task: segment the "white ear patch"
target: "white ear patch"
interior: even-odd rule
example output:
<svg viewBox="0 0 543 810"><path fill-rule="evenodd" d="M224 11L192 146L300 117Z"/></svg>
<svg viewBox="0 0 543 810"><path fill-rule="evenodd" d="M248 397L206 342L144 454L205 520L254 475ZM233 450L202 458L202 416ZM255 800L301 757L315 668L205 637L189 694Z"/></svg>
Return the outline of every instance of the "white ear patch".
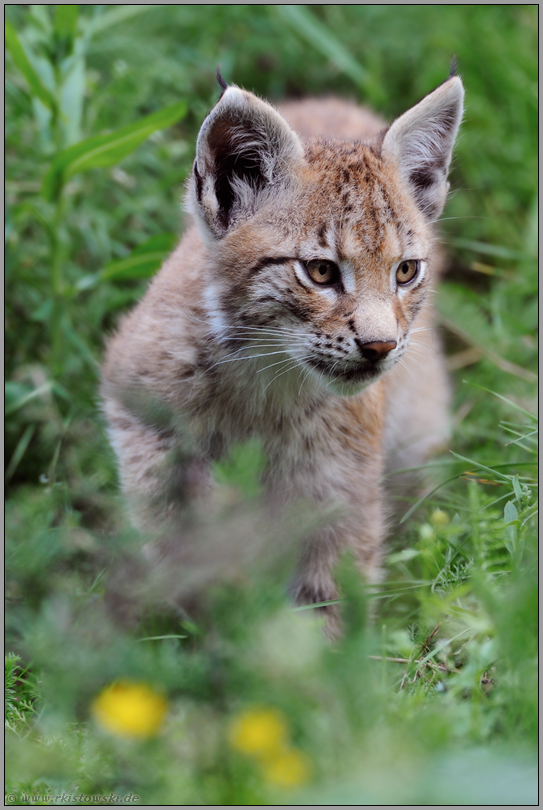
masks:
<svg viewBox="0 0 543 810"><path fill-rule="evenodd" d="M443 84L395 121L387 132L383 141L382 152L383 159L395 162L402 178L414 195L421 209L429 218L434 219L439 216L444 206L448 189L447 176L455 140L462 117L464 91L460 78L455 76L450 78Z"/></svg>

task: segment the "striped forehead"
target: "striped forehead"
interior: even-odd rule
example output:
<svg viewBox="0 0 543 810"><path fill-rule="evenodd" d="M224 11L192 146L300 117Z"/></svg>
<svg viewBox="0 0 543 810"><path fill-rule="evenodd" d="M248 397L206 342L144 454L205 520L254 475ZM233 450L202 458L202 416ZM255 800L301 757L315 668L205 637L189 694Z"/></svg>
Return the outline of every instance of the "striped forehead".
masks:
<svg viewBox="0 0 543 810"><path fill-rule="evenodd" d="M365 266L400 260L405 254L418 253L418 241L415 230L409 227L404 217L397 215L384 188L375 185L363 195L353 190L352 203L340 208L330 220L326 229L320 232L326 236L319 240L321 245L332 250L335 260L342 265Z"/></svg>
<svg viewBox="0 0 543 810"><path fill-rule="evenodd" d="M343 144L336 150L329 149L328 144L319 157L319 192L328 216L318 224L313 221L318 243L326 252L327 257L332 258L328 251L333 252L340 262L375 258L399 259L406 254L418 255L420 248L417 232L419 224L417 215L409 205L407 209L392 180L384 174L380 159L370 149L359 144Z"/></svg>

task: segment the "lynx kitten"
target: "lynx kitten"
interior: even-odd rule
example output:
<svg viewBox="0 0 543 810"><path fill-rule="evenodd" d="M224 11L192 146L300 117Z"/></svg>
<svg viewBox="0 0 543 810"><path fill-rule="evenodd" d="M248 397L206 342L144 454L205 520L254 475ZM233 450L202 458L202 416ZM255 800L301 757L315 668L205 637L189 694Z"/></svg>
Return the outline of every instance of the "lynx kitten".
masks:
<svg viewBox="0 0 543 810"><path fill-rule="evenodd" d="M267 459L264 484L272 504L285 504L295 498L337 507L336 516L305 543L291 589L298 603L318 603L338 596L332 573L340 552L350 548L366 578L377 581L384 553L386 481L394 470L419 466L447 438L449 394L443 359L433 333L429 296L441 264L433 225L442 212L448 191L447 172L462 113L463 89L460 77L452 76L387 128L374 114L335 98L284 104L280 111L245 90L222 83L222 95L201 126L187 202L195 221L109 344L103 372L103 399L112 443L118 457L122 486L136 525L158 535L189 497L204 498L212 487L209 463L226 456L233 445L254 436L261 440ZM337 615L328 607L329 633L337 631Z"/></svg>

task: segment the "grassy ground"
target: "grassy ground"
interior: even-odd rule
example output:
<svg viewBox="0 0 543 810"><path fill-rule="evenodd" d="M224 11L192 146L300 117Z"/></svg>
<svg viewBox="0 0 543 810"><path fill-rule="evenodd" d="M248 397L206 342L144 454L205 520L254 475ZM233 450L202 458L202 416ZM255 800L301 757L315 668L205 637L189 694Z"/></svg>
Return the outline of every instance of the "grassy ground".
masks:
<svg viewBox="0 0 543 810"><path fill-rule="evenodd" d="M7 804L534 804L537 734L536 457L537 195L537 7L533 5L93 6L8 5L6 108L7 208L6 231L7 687ZM117 495L116 473L96 403L97 374L104 338L143 290L183 226L179 203L199 124L218 94L213 72L219 62L226 78L272 99L328 92L357 98L393 118L445 79L453 53L466 86L466 114L452 175L452 194L441 227L452 261L437 301L455 387L453 448L430 469L437 491L412 511L400 541L393 539L386 584L368 595L343 563L340 570L347 634L335 650L326 645L307 611L293 611L284 596L285 566L278 559L234 585L214 589L206 617L197 627L179 617L146 570ZM204 525L210 539L252 541L259 450L248 446L217 472L225 494L221 514Z"/></svg>

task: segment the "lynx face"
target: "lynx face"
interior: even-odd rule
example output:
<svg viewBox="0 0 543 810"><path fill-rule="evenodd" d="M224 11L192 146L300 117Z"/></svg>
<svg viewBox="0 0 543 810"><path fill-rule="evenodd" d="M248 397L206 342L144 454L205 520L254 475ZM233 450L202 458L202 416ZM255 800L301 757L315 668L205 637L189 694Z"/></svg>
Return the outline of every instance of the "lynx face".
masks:
<svg viewBox="0 0 543 810"><path fill-rule="evenodd" d="M310 139L302 143L277 111L252 95L233 87L227 89L203 125L198 142L191 201L215 259L212 282L205 299L214 336L232 352L232 361L251 355L275 375L296 373L303 381L311 378L338 394L351 395L368 385L400 360L408 345L411 326L431 286L432 222L442 210L447 190L446 175L461 114L462 85L455 76L394 123L379 141L368 145L357 142Z"/></svg>

